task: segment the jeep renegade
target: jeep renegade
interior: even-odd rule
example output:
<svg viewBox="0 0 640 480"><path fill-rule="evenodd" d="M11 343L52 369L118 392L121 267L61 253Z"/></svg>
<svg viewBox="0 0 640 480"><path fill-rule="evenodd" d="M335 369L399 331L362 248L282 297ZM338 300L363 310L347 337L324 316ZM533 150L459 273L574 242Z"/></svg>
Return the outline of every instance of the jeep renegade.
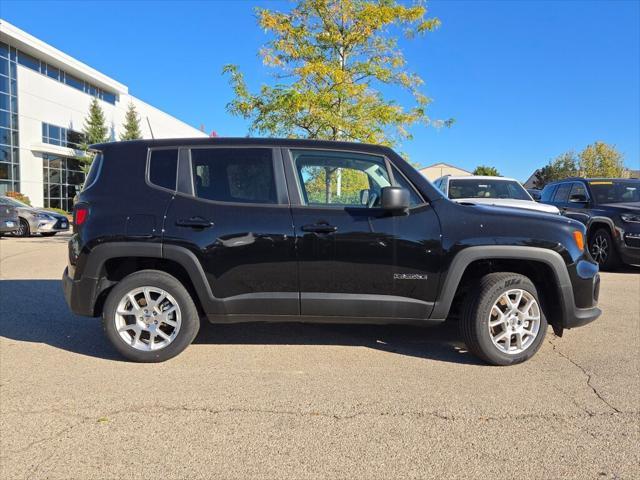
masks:
<svg viewBox="0 0 640 480"><path fill-rule="evenodd" d="M213 323L244 322L316 322L430 324L456 318L468 350L492 365L509 365L527 360L539 349L549 324L559 336L565 329L580 326L598 318L599 269L585 250L585 225L565 217L515 208L452 203L392 149L372 145L306 140L212 138L118 142L94 145L96 156L74 208L74 232L69 244L69 262L62 279L66 301L75 314L102 317L106 335L120 353L133 361L152 362L167 360L184 350L197 334L202 317Z"/></svg>

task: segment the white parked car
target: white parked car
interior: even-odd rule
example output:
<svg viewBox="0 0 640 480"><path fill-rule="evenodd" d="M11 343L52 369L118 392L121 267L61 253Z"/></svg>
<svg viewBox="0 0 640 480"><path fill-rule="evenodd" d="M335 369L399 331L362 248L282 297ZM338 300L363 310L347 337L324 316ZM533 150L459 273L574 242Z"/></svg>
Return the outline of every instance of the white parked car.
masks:
<svg viewBox="0 0 640 480"><path fill-rule="evenodd" d="M448 198L459 203L466 203L484 205L491 205L507 207L521 208L556 214L560 213L557 207L536 202L519 182L512 178L489 176L447 176L439 178L433 182Z"/></svg>

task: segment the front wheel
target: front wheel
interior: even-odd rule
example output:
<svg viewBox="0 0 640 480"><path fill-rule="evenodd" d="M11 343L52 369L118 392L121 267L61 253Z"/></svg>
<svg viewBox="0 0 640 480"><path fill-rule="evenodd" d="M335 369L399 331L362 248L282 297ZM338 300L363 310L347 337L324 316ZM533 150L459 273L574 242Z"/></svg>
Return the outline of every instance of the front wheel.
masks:
<svg viewBox="0 0 640 480"><path fill-rule="evenodd" d="M460 322L462 336L470 352L491 364L502 366L524 362L533 356L541 346L547 330L547 322L541 309L536 288L529 278L518 273L490 273L482 277L467 302Z"/></svg>
<svg viewBox="0 0 640 480"><path fill-rule="evenodd" d="M29 237L30 235L30 229L29 224L25 219L21 218L19 220L19 228L13 234L14 236L23 237Z"/></svg>
<svg viewBox="0 0 640 480"><path fill-rule="evenodd" d="M615 249L611 235L608 230L604 228L600 228L594 232L589 239L589 252L591 256L599 265L602 270L612 270L617 266L618 262L617 253Z"/></svg>
<svg viewBox="0 0 640 480"><path fill-rule="evenodd" d="M182 284L174 277L164 272L155 270L142 270L126 277L113 288L107 297L103 311L103 325L107 336L116 349L125 357L136 362L162 362L179 354L191 344L199 329L200 322L198 312L191 296Z"/></svg>

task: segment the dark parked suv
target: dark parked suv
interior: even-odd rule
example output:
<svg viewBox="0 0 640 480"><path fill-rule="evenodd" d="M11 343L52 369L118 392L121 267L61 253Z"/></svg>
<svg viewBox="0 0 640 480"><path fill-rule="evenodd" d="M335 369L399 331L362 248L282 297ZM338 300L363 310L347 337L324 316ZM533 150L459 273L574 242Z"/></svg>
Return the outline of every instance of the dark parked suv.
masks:
<svg viewBox="0 0 640 480"><path fill-rule="evenodd" d="M541 202L557 206L565 216L579 221L587 226L587 243L590 254L603 269L613 269L621 262L628 264L640 264L640 179L571 178L565 180L549 184L543 190Z"/></svg>
<svg viewBox="0 0 640 480"><path fill-rule="evenodd" d="M506 366L530 358L541 345L549 322L556 333L591 322L601 314L597 306L599 283L598 267L584 250L584 225L560 216L512 208L452 203L390 148L370 145L302 140L212 139L136 141L95 145L97 154L75 206L74 233L69 243L69 264L62 277L66 301L77 315L102 316L106 334L117 350L134 361L152 362L167 360L185 349L195 337L203 317L214 323L269 321L425 324L457 318L468 349L489 363Z"/></svg>

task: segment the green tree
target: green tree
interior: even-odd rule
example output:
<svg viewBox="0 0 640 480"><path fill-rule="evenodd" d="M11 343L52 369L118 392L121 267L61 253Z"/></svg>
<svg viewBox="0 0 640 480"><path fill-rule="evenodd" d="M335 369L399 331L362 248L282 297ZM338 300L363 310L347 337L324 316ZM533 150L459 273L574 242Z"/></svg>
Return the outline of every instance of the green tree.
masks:
<svg viewBox="0 0 640 480"><path fill-rule="evenodd" d="M140 128L140 124L139 117L134 104L130 101L125 117L125 121L123 126L124 130L120 136L120 140L133 140L140 139L142 136Z"/></svg>
<svg viewBox="0 0 640 480"><path fill-rule="evenodd" d="M84 137L84 142L80 147L86 153L82 156L76 157L82 164L83 173L87 174L94 157L88 151L88 146L95 143L101 143L108 140L108 129L103 111L98 102L97 98L94 97L90 105L87 118L85 119L83 131Z"/></svg>
<svg viewBox="0 0 640 480"><path fill-rule="evenodd" d="M480 165L476 167L472 173L473 175L492 176L501 176L498 170L495 167Z"/></svg>
<svg viewBox="0 0 640 480"><path fill-rule="evenodd" d="M534 181L536 188L542 188L548 183L570 177L577 176L579 172L578 160L573 152L565 152L551 161L544 167L538 170L535 175L536 177Z"/></svg>
<svg viewBox="0 0 640 480"><path fill-rule="evenodd" d="M89 112L84 124L83 132L85 136L85 140L87 145L104 142L108 140L108 129L103 111L98 102L97 98L94 97L89 107Z"/></svg>
<svg viewBox="0 0 640 480"><path fill-rule="evenodd" d="M616 150L614 146L609 145L603 142L598 141L586 147L579 155L579 170L581 175L587 177L622 177L626 176L626 170L624 166L622 154Z"/></svg>
<svg viewBox="0 0 640 480"><path fill-rule="evenodd" d="M263 85L258 93L250 92L237 65L225 65L223 72L228 75L236 97L227 106L229 112L251 121L250 132L272 136L295 137L358 141L388 145L393 145L403 138L411 138L408 128L415 123L449 125L453 121L436 121L429 119L425 111L431 100L419 91L423 81L418 75L407 71L405 59L397 44L397 33L401 31L409 38L437 29L441 21L429 16L423 1L417 1L408 6L392 0L299 0L293 9L286 13L257 8L258 25L264 30L272 34L272 38L260 52L264 64L277 70L275 86ZM391 86L406 91L413 97L414 105L406 108L387 98L381 93L381 86L387 92Z"/></svg>

